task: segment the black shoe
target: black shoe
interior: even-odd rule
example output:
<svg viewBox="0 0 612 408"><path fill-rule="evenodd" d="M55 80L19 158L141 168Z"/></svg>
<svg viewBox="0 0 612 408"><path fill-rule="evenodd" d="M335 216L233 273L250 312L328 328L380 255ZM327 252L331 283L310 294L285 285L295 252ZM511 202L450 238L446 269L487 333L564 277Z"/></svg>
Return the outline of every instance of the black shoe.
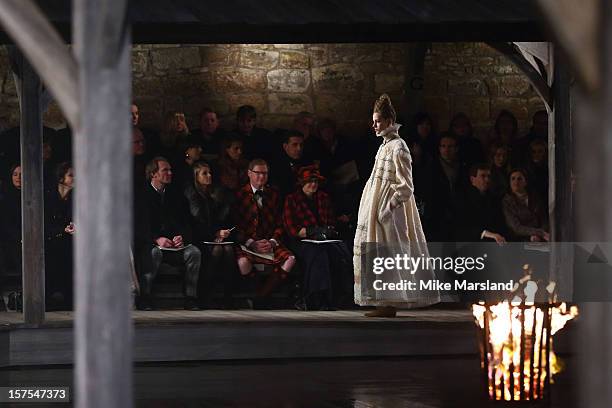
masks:
<svg viewBox="0 0 612 408"><path fill-rule="evenodd" d="M154 310L152 301L150 297L148 296L141 296L138 303L138 310L145 311L150 311Z"/></svg>
<svg viewBox="0 0 612 408"><path fill-rule="evenodd" d="M196 311L201 309L198 306L197 299L194 297L186 297L184 303L184 308L185 310Z"/></svg>

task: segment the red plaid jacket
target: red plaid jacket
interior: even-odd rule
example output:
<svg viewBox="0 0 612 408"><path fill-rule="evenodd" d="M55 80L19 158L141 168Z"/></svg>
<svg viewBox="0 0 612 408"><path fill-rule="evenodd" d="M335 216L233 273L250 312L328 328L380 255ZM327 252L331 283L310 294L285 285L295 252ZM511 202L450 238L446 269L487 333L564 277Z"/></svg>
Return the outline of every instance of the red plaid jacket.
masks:
<svg viewBox="0 0 612 408"><path fill-rule="evenodd" d="M280 242L283 234L283 230L280 209L280 199L278 191L269 186L264 187L263 208L259 209L256 203L252 189L249 183L236 192L237 199L234 208L233 214L236 226L238 231L239 241L244 242L250 239L274 239Z"/></svg>
<svg viewBox="0 0 612 408"><path fill-rule="evenodd" d="M320 190L315 193L314 199L318 213L318 217L312 212L307 203L307 196L300 190L299 190L287 196L284 206L283 219L286 232L292 237L298 237L298 233L301 228L313 225L328 226L335 226L335 220L331 201L328 194Z"/></svg>

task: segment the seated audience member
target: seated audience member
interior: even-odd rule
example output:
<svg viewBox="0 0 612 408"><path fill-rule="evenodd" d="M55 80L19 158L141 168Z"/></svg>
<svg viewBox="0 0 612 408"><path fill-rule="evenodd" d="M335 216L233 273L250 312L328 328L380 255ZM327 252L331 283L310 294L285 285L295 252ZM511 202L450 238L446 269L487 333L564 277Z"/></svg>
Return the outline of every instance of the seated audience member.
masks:
<svg viewBox="0 0 612 408"><path fill-rule="evenodd" d="M467 115L464 113L456 113L451 120L448 133L456 138L457 142L458 156L460 161L464 163L468 167L476 163L484 162L485 158L481 141L473 136L473 130L471 122Z"/></svg>
<svg viewBox="0 0 612 408"><path fill-rule="evenodd" d="M521 169L515 169L511 171L509 176L510 192L506 194L503 200L503 210L506 223L513 241L549 241L549 234L547 231L547 214L545 205L536 194L528 193L528 186L527 175L525 171Z"/></svg>
<svg viewBox="0 0 612 408"><path fill-rule="evenodd" d="M221 143L221 149L216 168L217 178L222 185L234 192L244 186L248 180L247 174L248 166L248 162L243 155L243 140L239 135L232 133L223 139Z"/></svg>
<svg viewBox="0 0 612 408"><path fill-rule="evenodd" d="M318 124L318 133L322 143L323 153L320 163L320 170L322 175L327 178L326 191L331 197L334 209L339 216L339 223L338 227L340 231L345 230L348 234L348 223L356 219L362 189L360 181L359 167L357 161L357 154L352 143L342 136L337 134L336 123L332 119L324 118Z"/></svg>
<svg viewBox="0 0 612 408"><path fill-rule="evenodd" d="M285 132L282 146L283 150L271 164L271 173L270 175L271 183L279 189L282 200L288 194L294 191L296 184L296 179L297 171L302 167L313 163L311 160L305 159L303 154L304 138L297 130L290 130Z"/></svg>
<svg viewBox="0 0 612 408"><path fill-rule="evenodd" d="M236 256L232 244L220 245L229 238L233 227L230 223L230 209L233 204L233 196L231 192L220 186L213 185L213 177L210 165L203 161L198 161L193 164L193 182L185 187L184 194L188 200L194 239L203 254L206 261L202 262L198 295L202 306L207 307L210 299L210 294L216 281L221 281L223 285L225 306L230 307L234 278L237 274Z"/></svg>
<svg viewBox="0 0 612 408"><path fill-rule="evenodd" d="M185 310L197 310L197 289L201 260L201 252L196 246L190 244L191 234L188 219L188 210L185 198L181 190L177 191L172 184L172 172L170 163L164 157L156 157L147 164L146 173L150 184L145 187L140 203L144 207L139 210L146 214L148 224L146 229L150 234L149 238L152 263L151 269L144 271L141 282L141 308L148 310L152 309L151 298L152 286L162 262L185 266Z"/></svg>
<svg viewBox="0 0 612 408"><path fill-rule="evenodd" d="M45 282L48 310L66 310L72 308L73 290L72 272L73 268L72 258L73 244L72 236L75 231L72 213L72 202L74 182L74 170L68 162L59 163L56 170L56 183L45 192L45 208L44 212L45 224L45 265L46 269Z"/></svg>
<svg viewBox="0 0 612 408"><path fill-rule="evenodd" d="M323 153L323 149L321 141L317 136L315 130L315 115L307 111L303 111L295 115L293 122L293 128L299 132L304 136L304 157L310 160L320 160Z"/></svg>
<svg viewBox="0 0 612 408"><path fill-rule="evenodd" d="M221 142L225 135L224 131L219 126L219 121L217 113L213 109L206 107L200 111L199 120L200 128L193 131L191 137L191 141L200 145L202 149L202 153L208 161L209 160L214 159L219 153Z"/></svg>
<svg viewBox="0 0 612 408"><path fill-rule="evenodd" d="M495 146L507 146L507 153L509 157L508 161L515 165L519 165L520 161L520 154L518 151L512 152L517 147L518 127L518 122L515 116L509 111L504 109L500 111L496 119L494 127L489 138L489 151Z"/></svg>
<svg viewBox="0 0 612 408"><path fill-rule="evenodd" d="M463 194L466 181L465 165L459 160L456 137L444 134L439 141L439 156L432 164L431 183L430 217L426 220L430 223L424 226L428 241L439 242L454 241L455 205Z"/></svg>
<svg viewBox="0 0 612 408"><path fill-rule="evenodd" d="M249 182L237 192L235 206L233 212L238 235L238 242L254 253L272 255L272 259L264 258L238 248L237 253L238 264L241 275L247 275L251 273L253 264L273 265L274 269L263 286L258 289L254 306L266 308L265 299L279 285L281 281L291 270L295 263L295 256L280 242L283 234L281 206L279 194L275 189L267 185L269 167L263 159L254 159L249 164L248 176Z"/></svg>
<svg viewBox="0 0 612 408"><path fill-rule="evenodd" d="M547 202L549 181L547 149L547 144L545 140L541 139L534 139L529 146L528 159L525 166L530 182L530 186L532 191L537 194L542 201Z"/></svg>
<svg viewBox="0 0 612 408"><path fill-rule="evenodd" d="M173 181L177 186L184 187L193 183L193 172L192 165L196 162L202 159L202 149L200 145L192 141L190 141L183 144L180 150L181 152L181 161L176 163L176 171L174 172Z"/></svg>
<svg viewBox="0 0 612 408"><path fill-rule="evenodd" d="M146 152L147 148L146 141L144 135L140 129L136 127L133 127L132 132L132 143L133 165L133 179L135 188L139 188L145 184L146 180L146 174L145 170L148 160Z"/></svg>
<svg viewBox="0 0 612 408"><path fill-rule="evenodd" d="M431 191L432 159L427 154L420 139L412 139L407 145L409 149L412 162L412 170L414 189L414 194L419 214L423 223L427 225L431 210L429 205L431 198Z"/></svg>
<svg viewBox="0 0 612 408"><path fill-rule="evenodd" d="M165 115L164 120L159 138L159 146L161 154L169 158L171 163L175 164L181 160L180 156L181 154L180 150L185 142L186 143L190 134L186 121L184 113L176 111L172 112L169 112Z"/></svg>
<svg viewBox="0 0 612 408"><path fill-rule="evenodd" d="M10 180L0 202L0 249L4 256L4 265L0 265L0 269L4 266L4 272L9 272L14 275L21 275L22 266L22 246L21 242L22 236L21 211L21 166L15 163L10 170ZM0 270L0 283L3 274Z"/></svg>
<svg viewBox="0 0 612 408"><path fill-rule="evenodd" d="M516 162L522 166L528 161L529 151L529 146L533 141L538 139L544 141L547 146L548 139L548 114L546 110L541 110L536 112L535 112L532 118L532 125L528 134L518 139L516 145L517 143L518 156ZM511 163L514 164L515 160Z"/></svg>
<svg viewBox="0 0 612 408"><path fill-rule="evenodd" d="M505 231L503 215L498 200L489 192L491 171L488 165L484 164L473 165L470 171L470 185L467 189L464 198L459 202L457 211L458 227L457 240L465 242L476 242L487 239L495 240L498 244L502 244L506 242L504 235Z"/></svg>
<svg viewBox="0 0 612 408"><path fill-rule="evenodd" d="M132 103L131 110L132 126L139 129L142 133L144 137L147 148L147 154L149 158L158 155L160 150L159 141L159 133L149 128L143 127L141 124L141 114L138 105Z"/></svg>
<svg viewBox="0 0 612 408"><path fill-rule="evenodd" d="M504 145L492 144L490 148L490 156L489 161L491 169L491 183L490 190L493 195L501 200L508 191L508 178L509 164L508 147Z"/></svg>
<svg viewBox="0 0 612 408"><path fill-rule="evenodd" d="M254 107L249 105L242 105L237 111L237 127L235 131L242 137L244 141L243 152L246 159L251 160L255 158L262 158L269 161L278 151L276 143L272 133L265 129L256 126L257 115Z"/></svg>
<svg viewBox="0 0 612 408"><path fill-rule="evenodd" d="M439 138L435 132L433 120L429 114L425 112L418 112L413 119L412 126L408 126L400 128L400 134L407 144L409 146L415 142L419 143L423 152L424 160L430 160L438 155L438 148Z"/></svg>
<svg viewBox="0 0 612 408"><path fill-rule="evenodd" d="M320 240L338 239L338 235L334 228L336 222L329 195L318 189L319 185L324 179L320 174L316 166L309 166L300 168L299 175L299 185L296 191L286 197L283 218L286 231L290 238L289 245L300 263L304 274L303 291L307 307L312 310L331 310L335 301L334 297L340 293L347 295L353 293L349 289L352 284L350 263L351 256L345 244L341 242L318 244L300 241L303 239Z"/></svg>

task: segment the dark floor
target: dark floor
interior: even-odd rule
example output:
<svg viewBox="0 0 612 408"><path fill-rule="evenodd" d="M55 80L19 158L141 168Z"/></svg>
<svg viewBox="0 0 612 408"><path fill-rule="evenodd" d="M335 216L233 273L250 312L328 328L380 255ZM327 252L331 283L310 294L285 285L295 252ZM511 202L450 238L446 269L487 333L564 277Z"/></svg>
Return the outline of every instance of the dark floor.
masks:
<svg viewBox="0 0 612 408"><path fill-rule="evenodd" d="M402 407L427 408L439 407L460 408L531 406L520 403L488 403L485 398L477 358L470 356L458 357L350 359L314 360L286 360L248 361L136 365L134 382L137 407L167 408L200 407L220 408L227 407L264 408L398 408ZM0 370L0 385L71 385L72 368L68 367L56 368L36 368ZM575 407L575 389L571 374L575 372L574 358L565 357L566 370L556 377L550 402L541 406L555 408ZM42 403L30 406L43 407ZM20 404L14 406L23 407L28 405Z"/></svg>

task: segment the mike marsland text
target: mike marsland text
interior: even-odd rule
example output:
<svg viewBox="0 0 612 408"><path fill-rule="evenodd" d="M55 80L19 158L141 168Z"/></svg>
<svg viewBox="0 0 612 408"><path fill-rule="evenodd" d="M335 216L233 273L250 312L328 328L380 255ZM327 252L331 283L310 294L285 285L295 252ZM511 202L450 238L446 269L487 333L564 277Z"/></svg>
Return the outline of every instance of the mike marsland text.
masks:
<svg viewBox="0 0 612 408"><path fill-rule="evenodd" d="M378 291L389 290L405 291L414 290L427 291L425 290L438 291L447 291L451 290L464 291L511 291L514 287L514 281L510 280L505 282L493 282L489 280L478 282L474 282L463 280L457 280L453 282L446 282L435 279L415 281L403 280L396 282L384 282L380 279L373 282L373 288Z"/></svg>

